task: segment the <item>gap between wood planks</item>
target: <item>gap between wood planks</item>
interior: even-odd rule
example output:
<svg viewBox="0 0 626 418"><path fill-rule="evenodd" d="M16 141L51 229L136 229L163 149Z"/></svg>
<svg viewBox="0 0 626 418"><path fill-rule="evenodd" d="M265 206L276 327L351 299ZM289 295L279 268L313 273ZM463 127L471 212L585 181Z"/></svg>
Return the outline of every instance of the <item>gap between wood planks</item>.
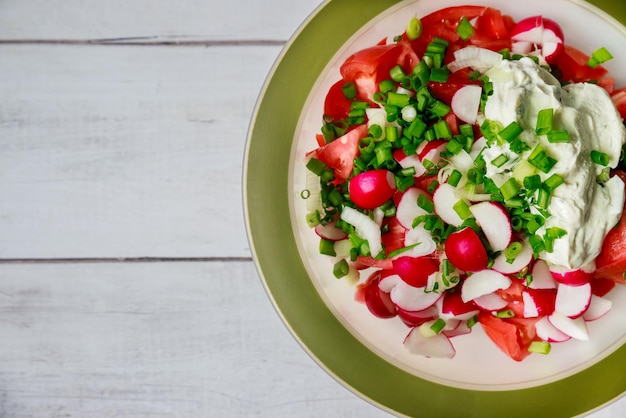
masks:
<svg viewBox="0 0 626 418"><path fill-rule="evenodd" d="M113 257L94 257L92 258L87 257L83 258L12 258L0 259L0 265L13 264L46 264L81 263L85 264L108 263L154 263L199 262L253 262L252 257L121 257L117 258Z"/></svg>
<svg viewBox="0 0 626 418"><path fill-rule="evenodd" d="M202 40L167 38L163 38L158 36L151 36L149 37L106 38L102 39L0 39L0 45L78 45L121 46L179 46L214 47L237 46L283 46L287 42L283 40L223 40Z"/></svg>

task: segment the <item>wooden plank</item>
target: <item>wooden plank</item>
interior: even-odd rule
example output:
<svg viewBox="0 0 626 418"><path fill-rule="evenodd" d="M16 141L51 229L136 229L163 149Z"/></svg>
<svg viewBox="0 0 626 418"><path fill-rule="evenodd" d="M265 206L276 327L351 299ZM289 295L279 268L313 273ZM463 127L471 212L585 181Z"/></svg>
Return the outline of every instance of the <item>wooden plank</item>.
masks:
<svg viewBox="0 0 626 418"><path fill-rule="evenodd" d="M271 40L286 40L295 32L298 26L319 4L321 0L266 0L261 2L256 0L223 1L218 6L216 0L206 1L184 0L167 0L156 2L149 0L112 0L104 2L96 0L66 0L62 2L52 2L44 0L21 0L17 2L0 2L0 40L19 40L23 39L40 40L100 40L125 39L146 42L176 41Z"/></svg>
<svg viewBox="0 0 626 418"><path fill-rule="evenodd" d="M104 263L94 264L0 265L0 416L13 418L30 417L231 417L305 417L309 416L380 417L388 415L358 398L327 375L300 348L281 323L265 294L251 262L235 263Z"/></svg>
<svg viewBox="0 0 626 418"><path fill-rule="evenodd" d="M241 177L244 145L251 114L262 84L280 49L272 46L232 47L134 47L57 45L0 45L0 193L0 258L109 257L249 257L249 252L243 224Z"/></svg>

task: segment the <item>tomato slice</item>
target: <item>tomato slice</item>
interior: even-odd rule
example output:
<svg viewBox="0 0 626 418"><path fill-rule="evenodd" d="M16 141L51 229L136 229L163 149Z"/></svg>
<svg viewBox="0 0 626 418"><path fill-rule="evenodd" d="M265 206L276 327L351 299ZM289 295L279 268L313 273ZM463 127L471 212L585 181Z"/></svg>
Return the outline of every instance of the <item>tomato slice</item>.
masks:
<svg viewBox="0 0 626 418"><path fill-rule="evenodd" d="M561 79L564 81L583 82L593 80L600 80L607 75L608 71L604 67L600 66L592 68L587 65L590 56L569 45L565 45L562 53L557 58L555 63L556 67L560 70L562 75Z"/></svg>
<svg viewBox="0 0 626 418"><path fill-rule="evenodd" d="M324 115L329 116L334 121L340 120L348 117L350 111L351 101L345 97L342 88L345 83L346 82L342 79L333 84L327 93L324 104Z"/></svg>
<svg viewBox="0 0 626 418"><path fill-rule="evenodd" d="M396 217L391 217L386 223L388 229L386 233L381 236L382 242L386 250L387 255L394 251L402 248L405 246L404 242L406 233L406 229L399 223Z"/></svg>
<svg viewBox="0 0 626 418"><path fill-rule="evenodd" d="M344 182L350 175L354 166L354 160L359 153L358 144L361 138L364 138L367 134L368 129L366 123L355 127L339 138L307 154L316 158L335 171L335 182Z"/></svg>
<svg viewBox="0 0 626 418"><path fill-rule="evenodd" d="M495 291L508 303L507 308L513 311L516 317L523 317L524 312L524 308L522 292L524 291L525 287L522 280L516 279L512 279L512 282L508 289L499 290Z"/></svg>
<svg viewBox="0 0 626 418"><path fill-rule="evenodd" d="M612 92L611 98L622 118L626 118L626 88L623 88Z"/></svg>
<svg viewBox="0 0 626 418"><path fill-rule="evenodd" d="M478 315L478 320L486 334L496 345L504 353L514 360L519 362L529 355L528 347L530 343L523 333L520 330L522 326L494 316L489 312L481 311Z"/></svg>
<svg viewBox="0 0 626 418"><path fill-rule="evenodd" d="M500 10L487 7L477 19L476 24L476 32L487 36L492 39L499 40L509 40L511 31L516 22L509 16L502 14Z"/></svg>

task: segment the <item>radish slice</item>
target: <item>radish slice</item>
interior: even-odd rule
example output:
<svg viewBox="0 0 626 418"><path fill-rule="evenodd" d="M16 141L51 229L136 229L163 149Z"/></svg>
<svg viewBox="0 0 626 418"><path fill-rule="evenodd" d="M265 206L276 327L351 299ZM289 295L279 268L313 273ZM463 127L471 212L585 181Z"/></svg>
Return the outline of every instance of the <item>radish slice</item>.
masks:
<svg viewBox="0 0 626 418"><path fill-rule="evenodd" d="M357 234L364 239L368 241L370 252L373 256L379 254L382 250L381 231L379 225L366 215L348 206L343 206L341 214L341 219L354 226Z"/></svg>
<svg viewBox="0 0 626 418"><path fill-rule="evenodd" d="M508 213L502 206L495 202L487 201L472 205L469 209L477 221L485 235L493 251L500 251L505 250L511 241L512 233L512 228Z"/></svg>
<svg viewBox="0 0 626 418"><path fill-rule="evenodd" d="M462 285L461 292L462 300L466 302L494 292L501 289L506 289L510 286L512 282L510 278L494 270L486 269L475 273L465 279Z"/></svg>
<svg viewBox="0 0 626 418"><path fill-rule="evenodd" d="M504 274L510 274L517 273L525 267L529 265L532 260L533 254L532 248L526 240L522 242L522 249L519 255L510 264L507 260L503 252L495 259L492 268L497 271Z"/></svg>
<svg viewBox="0 0 626 418"><path fill-rule="evenodd" d="M435 334L434 336L426 337L419 331L419 326L410 331L404 341L404 345L410 353L423 356L430 358L453 358L455 355L455 350L448 338L444 333Z"/></svg>
<svg viewBox="0 0 626 418"><path fill-rule="evenodd" d="M548 63L554 63L564 48L564 36L561 27L553 20L540 16L533 16L519 21L511 31L512 49L515 53L531 53L534 46L538 49L542 58Z"/></svg>
<svg viewBox="0 0 626 418"><path fill-rule="evenodd" d="M454 205L460 200L456 195L455 188L447 183L445 183L438 186L433 195L433 200L435 211L444 222L457 227L461 225L463 221L454 209Z"/></svg>
<svg viewBox="0 0 626 418"><path fill-rule="evenodd" d="M327 240L334 241L338 241L346 238L347 234L341 229L336 227L336 221L325 225L321 224L316 225L314 229L316 234L320 237Z"/></svg>
<svg viewBox="0 0 626 418"><path fill-rule="evenodd" d="M382 291L389 293L392 301L400 309L408 311L421 311L429 308L435 304L442 295L434 292L425 292L426 288L418 288L409 285L400 278L400 276L394 274L381 279L379 286Z"/></svg>
<svg viewBox="0 0 626 418"><path fill-rule="evenodd" d="M405 234L404 245L407 247L414 245L411 249L397 255L395 258L402 256L418 257L432 254L437 249L437 245L433 239L431 233L425 229L423 225L421 224L409 230Z"/></svg>
<svg viewBox="0 0 626 418"><path fill-rule="evenodd" d="M456 336L463 335L471 333L471 328L468 326L467 321L461 321L457 327L455 329L451 330L446 330L444 329L443 333L449 338L455 337Z"/></svg>
<svg viewBox="0 0 626 418"><path fill-rule="evenodd" d="M528 287L532 289L556 289L557 283L554 279L550 271L547 263L543 259L538 259L534 264L531 272L532 276L532 280Z"/></svg>
<svg viewBox="0 0 626 418"><path fill-rule="evenodd" d="M562 342L567 341L572 338L558 329L551 323L547 316L545 316L538 320L535 324L535 329L537 334L542 340L550 342Z"/></svg>
<svg viewBox="0 0 626 418"><path fill-rule="evenodd" d="M461 120L470 124L474 124L477 118L482 92L482 88L478 85L467 85L456 91L451 100L451 108L455 115Z"/></svg>
<svg viewBox="0 0 626 418"><path fill-rule="evenodd" d="M420 194L427 194L424 191L416 187L411 187L401 197L396 210L396 217L398 221L404 228L408 230L412 229L412 225L415 218L422 215L427 215L428 213L417 205L417 200Z"/></svg>
<svg viewBox="0 0 626 418"><path fill-rule="evenodd" d="M589 336L587 327L583 318L581 317L573 319L557 311L547 317L548 319L553 326L565 334L573 338L583 341L589 341Z"/></svg>
<svg viewBox="0 0 626 418"><path fill-rule="evenodd" d="M583 315L583 319L587 321L592 321L598 319L606 314L611 310L612 306L612 300L604 298L596 295L592 295L591 300L589 306Z"/></svg>
<svg viewBox="0 0 626 418"><path fill-rule="evenodd" d="M472 300L480 309L488 311L498 311L505 308L509 303L496 293L488 293Z"/></svg>
<svg viewBox="0 0 626 418"><path fill-rule="evenodd" d="M472 46L467 46L469 47L462 48L454 52L454 56L455 60L448 65L448 69L453 72L457 71L464 68L470 67L483 73L494 66L500 64L503 59L502 55L496 52L483 48Z"/></svg>
<svg viewBox="0 0 626 418"><path fill-rule="evenodd" d="M564 284L560 284L557 289L555 305L555 310L571 318L577 318L584 314L590 304L592 293L590 284L589 283L579 286L572 286Z"/></svg>

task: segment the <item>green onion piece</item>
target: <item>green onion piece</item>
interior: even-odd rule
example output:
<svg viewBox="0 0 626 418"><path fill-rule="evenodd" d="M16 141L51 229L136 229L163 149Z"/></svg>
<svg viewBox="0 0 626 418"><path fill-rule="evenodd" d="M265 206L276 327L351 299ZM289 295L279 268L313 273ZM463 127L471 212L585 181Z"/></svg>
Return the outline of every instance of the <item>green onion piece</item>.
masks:
<svg viewBox="0 0 626 418"><path fill-rule="evenodd" d="M545 250L545 245L543 239L537 235L531 235L529 238L529 242L533 251L535 258L543 251Z"/></svg>
<svg viewBox="0 0 626 418"><path fill-rule="evenodd" d="M316 226L321 223L321 218L319 210L314 210L306 215L306 219L308 226L312 228Z"/></svg>
<svg viewBox="0 0 626 418"><path fill-rule="evenodd" d="M328 200L333 207L338 207L344 202L344 198L342 194L337 188L333 188L328 195Z"/></svg>
<svg viewBox="0 0 626 418"><path fill-rule="evenodd" d="M397 65L390 69L389 74L392 80L396 82L399 82L407 76L404 72L404 71L400 65Z"/></svg>
<svg viewBox="0 0 626 418"><path fill-rule="evenodd" d="M448 124L445 120L442 119L433 125L434 132L436 140L437 139L444 139L451 138L452 134L450 128Z"/></svg>
<svg viewBox="0 0 626 418"><path fill-rule="evenodd" d="M359 151L363 154L370 154L370 153L374 152L375 147L375 143L372 139L371 137L360 138L358 145Z"/></svg>
<svg viewBox="0 0 626 418"><path fill-rule="evenodd" d="M528 214L529 218L526 224L526 228L529 234L534 234L540 227L544 225L545 221L545 219L539 215Z"/></svg>
<svg viewBox="0 0 626 418"><path fill-rule="evenodd" d="M324 163L317 159L312 157L306 164L306 168L318 176L321 176L322 173L326 167Z"/></svg>
<svg viewBox="0 0 626 418"><path fill-rule="evenodd" d="M443 102L438 100L436 100L430 107L429 109L434 115L442 118L443 117L447 115L451 110L450 106L449 106ZM453 135L451 133L445 138L449 138ZM447 126L447 121L446 124Z"/></svg>
<svg viewBox="0 0 626 418"><path fill-rule="evenodd" d="M463 40L468 40L474 33L474 29L467 17L463 16L460 21L457 27L456 32Z"/></svg>
<svg viewBox="0 0 626 418"><path fill-rule="evenodd" d="M400 248L394 251L389 253L386 257L390 259L396 256L412 249L421 244L421 243L417 242L419 243L412 244L405 247Z"/></svg>
<svg viewBox="0 0 626 418"><path fill-rule="evenodd" d="M505 154L501 154L493 160L491 162L492 165L499 168L507 162L508 162L509 158Z"/></svg>
<svg viewBox="0 0 626 418"><path fill-rule="evenodd" d="M543 187L539 189L537 199L537 206L541 208L542 209L547 209L550 200L551 194L549 190L544 187Z"/></svg>
<svg viewBox="0 0 626 418"><path fill-rule="evenodd" d="M541 341L532 341L528 348L528 351L533 353L544 354L549 354L551 349L551 345L549 342Z"/></svg>
<svg viewBox="0 0 626 418"><path fill-rule="evenodd" d="M560 185L564 183L564 179L559 175L555 173L555 174L551 175L544 183L544 187L546 187L549 191L553 191L555 189Z"/></svg>
<svg viewBox="0 0 626 418"><path fill-rule="evenodd" d="M517 138L523 131L521 127L517 122L513 121L498 133L499 136L507 142L510 142Z"/></svg>
<svg viewBox="0 0 626 418"><path fill-rule="evenodd" d="M432 82L445 83L449 80L448 79L450 71L446 68L444 67L442 68L434 68L431 70L430 77L430 81Z"/></svg>
<svg viewBox="0 0 626 418"><path fill-rule="evenodd" d="M609 180L610 178L610 169L609 167L605 167L597 177L596 180L599 183L603 183Z"/></svg>
<svg viewBox="0 0 626 418"><path fill-rule="evenodd" d="M410 99L409 95L403 93L389 92L387 98L387 105L394 106L400 108L401 108L409 104L410 100Z"/></svg>
<svg viewBox="0 0 626 418"><path fill-rule="evenodd" d="M467 321L467 325L470 329L471 328L478 323L478 318L475 314L474 316L468 319Z"/></svg>
<svg viewBox="0 0 626 418"><path fill-rule="evenodd" d="M393 158L392 152L390 147L386 146L377 146L375 150L376 160L379 166L380 166L392 160L396 161Z"/></svg>
<svg viewBox="0 0 626 418"><path fill-rule="evenodd" d="M429 194L430 192L431 196L437 188L439 184L440 183L436 180L434 180L428 185L427 190Z"/></svg>
<svg viewBox="0 0 626 418"><path fill-rule="evenodd" d="M326 123L321 126L321 131L324 137L325 142L328 143L332 142L333 140L337 138L335 131L334 125L331 123Z"/></svg>
<svg viewBox="0 0 626 418"><path fill-rule="evenodd" d="M456 187L460 181L462 177L462 173L459 170L455 169L450 173L448 180L447 181L451 186Z"/></svg>
<svg viewBox="0 0 626 418"><path fill-rule="evenodd" d="M414 106L410 105L407 105L401 109L401 115L403 120L407 122L412 122L417 116L417 110Z"/></svg>
<svg viewBox="0 0 626 418"><path fill-rule="evenodd" d="M302 190L300 195L303 200L304 200L308 199L311 195L311 194L310 190L307 189L303 189L305 190Z"/></svg>
<svg viewBox="0 0 626 418"><path fill-rule="evenodd" d="M544 135L552 130L553 119L554 109L552 108L547 108L539 111L536 125L536 129L535 131L537 135Z"/></svg>
<svg viewBox="0 0 626 418"><path fill-rule="evenodd" d="M383 130L381 126L377 124L372 124L368 130L368 136L375 138L381 138L383 133Z"/></svg>
<svg viewBox="0 0 626 418"><path fill-rule="evenodd" d="M458 141L454 139L449 141L446 145L446 150L455 155L457 155L464 149L464 145L458 142Z"/></svg>
<svg viewBox="0 0 626 418"><path fill-rule="evenodd" d="M474 185L481 184L484 182L484 173L482 170L473 167L468 170L467 175L468 181L469 183Z"/></svg>
<svg viewBox="0 0 626 418"><path fill-rule="evenodd" d="M407 190L411 187L415 185L415 180L413 176L407 177L395 176L395 181L397 189L399 192L403 192Z"/></svg>
<svg viewBox="0 0 626 418"><path fill-rule="evenodd" d="M542 184L540 175L536 174L534 175L528 176L524 178L523 183L524 188L531 191L536 190L540 188Z"/></svg>
<svg viewBox="0 0 626 418"><path fill-rule="evenodd" d="M514 310L508 309L506 310L498 311L495 316L498 318L513 318L515 315L513 311Z"/></svg>
<svg viewBox="0 0 626 418"><path fill-rule="evenodd" d="M592 53L587 63L588 67L595 68L599 65L612 59L613 59L613 55L610 53L606 47L601 47Z"/></svg>
<svg viewBox="0 0 626 418"><path fill-rule="evenodd" d="M520 186L514 178L511 178L505 182L499 189L504 199L508 200L514 197L518 194L520 190Z"/></svg>
<svg viewBox="0 0 626 418"><path fill-rule="evenodd" d="M406 177L413 176L416 174L416 171L414 166L410 166L406 168L404 168L398 172L400 173L399 174Z"/></svg>
<svg viewBox="0 0 626 418"><path fill-rule="evenodd" d="M413 72L416 77L419 81L420 86L424 86L429 82L430 78L430 69L427 64L423 59L419 64L414 67Z"/></svg>
<svg viewBox="0 0 626 418"><path fill-rule="evenodd" d="M395 89L396 85L394 81L390 79L384 79L386 80L382 80L379 84L379 89L381 93L386 93Z"/></svg>
<svg viewBox="0 0 626 418"><path fill-rule="evenodd" d="M514 241L506 248L504 252L506 260L508 263L512 263L521 252L523 248L523 246L520 242Z"/></svg>
<svg viewBox="0 0 626 418"><path fill-rule="evenodd" d="M468 205L465 201L461 199L453 205L453 208L460 218L464 220L472 216L472 212L470 210Z"/></svg>
<svg viewBox="0 0 626 418"><path fill-rule="evenodd" d="M345 259L341 259L336 263L335 264L333 268L333 273L335 277L339 279L340 278L344 277L348 274L349 270L349 266L346 260Z"/></svg>
<svg viewBox="0 0 626 418"><path fill-rule="evenodd" d="M417 16L413 16L406 25L405 32L409 40L414 40L420 37L422 33L423 28L420 20Z"/></svg>
<svg viewBox="0 0 626 418"><path fill-rule="evenodd" d="M421 208L428 213L433 213L434 209L434 204L431 199L424 194L420 194L418 197L417 201L417 205Z"/></svg>
<svg viewBox="0 0 626 418"><path fill-rule="evenodd" d="M541 145L537 145L528 158L528 162L544 173L548 173L558 161L548 156Z"/></svg>
<svg viewBox="0 0 626 418"><path fill-rule="evenodd" d="M385 129L385 137L391 142L395 142L398 138L398 128L395 126L386 126Z"/></svg>
<svg viewBox="0 0 626 418"><path fill-rule="evenodd" d="M320 176L320 181L323 183L327 183L335 179L335 174L333 169L327 168L328 169L324 169Z"/></svg>
<svg viewBox="0 0 626 418"><path fill-rule="evenodd" d="M357 95L357 89L355 83L352 81L348 81L342 85L342 91L346 99L350 100L354 99Z"/></svg>
<svg viewBox="0 0 626 418"><path fill-rule="evenodd" d="M567 130L551 130L551 131L547 133L547 138L550 143L561 143L570 142L570 138L569 133Z"/></svg>
<svg viewBox="0 0 626 418"><path fill-rule="evenodd" d="M324 255L335 256L336 256L336 253L334 249L334 241L332 241L324 239L320 239L319 250L320 254Z"/></svg>
<svg viewBox="0 0 626 418"><path fill-rule="evenodd" d="M445 327L446 323L442 318L438 318L430 327L431 330L437 334Z"/></svg>
<svg viewBox="0 0 626 418"><path fill-rule="evenodd" d="M546 237L550 238L551 239L558 239L566 235L567 235L567 231L562 229L558 227L551 227L546 230Z"/></svg>
<svg viewBox="0 0 626 418"><path fill-rule="evenodd" d="M591 160L595 163L602 166L607 166L609 163L609 156L605 153L596 150L592 150L590 156L591 154Z"/></svg>

